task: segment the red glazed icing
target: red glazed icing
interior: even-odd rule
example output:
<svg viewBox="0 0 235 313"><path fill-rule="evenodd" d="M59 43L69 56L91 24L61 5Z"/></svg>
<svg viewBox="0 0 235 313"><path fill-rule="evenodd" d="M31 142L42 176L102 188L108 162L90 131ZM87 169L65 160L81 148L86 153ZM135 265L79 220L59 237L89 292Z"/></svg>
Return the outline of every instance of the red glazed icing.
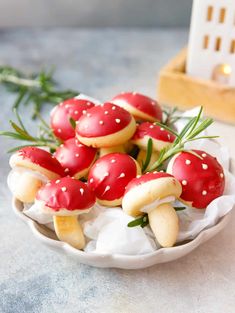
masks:
<svg viewBox="0 0 235 313"><path fill-rule="evenodd" d="M89 147L86 146L80 143L77 139L74 138L66 140L57 150L56 149L55 156L59 161L65 170L65 173L71 176L75 175L80 172L90 167L96 155L96 149Z"/></svg>
<svg viewBox="0 0 235 313"><path fill-rule="evenodd" d="M88 188L86 184L78 180L74 179L70 177L65 177L60 179L51 181L44 186L40 188L36 196L36 199L44 202L46 206L50 208L55 211L60 211L60 209L67 209L68 211L79 210L85 210L90 208L94 205L95 201L95 196L93 192Z"/></svg>
<svg viewBox="0 0 235 313"><path fill-rule="evenodd" d="M111 153L113 154L108 154L100 158L92 167L89 173L88 182L89 186L95 193L97 198L103 200L110 200L110 201L121 198L124 194L126 185L137 175L137 167L135 161L129 156L125 154L117 153Z"/></svg>
<svg viewBox="0 0 235 313"><path fill-rule="evenodd" d="M181 182L183 191L182 190L181 198L186 201L192 202L192 206L198 208L206 208L211 201L223 194L225 183L224 173L222 167L214 157L203 151L197 150L192 150L201 156L202 156L203 160L192 154L188 152L182 152L178 155L174 161L172 168L172 174Z"/></svg>
<svg viewBox="0 0 235 313"><path fill-rule="evenodd" d="M21 149L17 152L19 156L23 159L27 159L31 162L40 166L50 171L59 175L60 176L64 176L64 169L56 158L48 152L42 149L35 147L26 147Z"/></svg>
<svg viewBox="0 0 235 313"><path fill-rule="evenodd" d="M126 188L125 194L129 192L128 191L135 187L139 186L150 181L155 180L161 178L169 177L173 177L173 176L167 173L162 172L158 172L157 171L153 172L147 173L141 176L135 178L130 181Z"/></svg>
<svg viewBox="0 0 235 313"><path fill-rule="evenodd" d="M132 138L132 140L136 140L144 138L145 136L161 141L168 142L172 142L175 140L175 136L166 130L157 125L154 125L154 123L146 122L143 123L137 126L136 132Z"/></svg>
<svg viewBox="0 0 235 313"><path fill-rule="evenodd" d="M75 136L75 132L70 123L69 119L72 118L76 121L84 114L86 113L86 111L94 106L94 105L95 104L88 100L72 98L65 101L55 107L51 112L51 128L52 128L55 135L56 136L62 140L66 140L67 139L72 138Z"/></svg>
<svg viewBox="0 0 235 313"><path fill-rule="evenodd" d="M125 92L127 93L122 93L114 97L112 100L113 103L122 107L125 107L125 105L129 105L134 107L140 111L144 113L149 115L159 121L162 121L162 111L157 101L154 100L144 95L138 93L132 92Z"/></svg>
<svg viewBox="0 0 235 313"><path fill-rule="evenodd" d="M105 104L93 107L88 111L86 115L83 115L79 120L76 129L76 133L83 137L97 137L109 135L117 132L123 129L128 126L131 121L131 114L122 108L115 105L111 103L105 103Z"/></svg>

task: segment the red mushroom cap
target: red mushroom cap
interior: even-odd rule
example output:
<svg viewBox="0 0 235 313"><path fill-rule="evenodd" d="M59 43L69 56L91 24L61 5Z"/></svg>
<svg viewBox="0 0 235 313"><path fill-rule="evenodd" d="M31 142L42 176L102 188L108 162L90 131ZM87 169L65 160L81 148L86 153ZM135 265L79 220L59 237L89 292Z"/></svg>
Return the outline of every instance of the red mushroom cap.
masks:
<svg viewBox="0 0 235 313"><path fill-rule="evenodd" d="M162 111L157 101L154 100L144 95L134 92L126 92L119 94L112 99L111 102L115 104L128 110L129 107L129 112L132 113L138 120L138 118L147 120L152 121L162 121ZM133 111L131 107L133 107Z"/></svg>
<svg viewBox="0 0 235 313"><path fill-rule="evenodd" d="M77 139L73 138L65 141L56 151L54 155L59 161L65 170L65 173L71 176L75 176L75 177L79 178L87 174L86 170L88 171L90 167L95 160L97 150L91 147L88 147L80 143ZM81 174L82 176L79 175Z"/></svg>
<svg viewBox="0 0 235 313"><path fill-rule="evenodd" d="M81 136L89 138L92 137L99 137L109 135L118 132L122 130L130 124L132 120L131 114L125 110L111 103L105 103L102 105L96 106L92 108L84 115L80 118L76 127L76 133Z"/></svg>
<svg viewBox="0 0 235 313"><path fill-rule="evenodd" d="M166 146L170 144L175 140L175 136L171 133L163 128L159 126L149 122L145 122L137 126L136 131L131 140L133 143L139 146L144 149L147 147L148 140L150 137L153 141L153 146L154 150L159 151Z"/></svg>
<svg viewBox="0 0 235 313"><path fill-rule="evenodd" d="M150 181L155 180L160 178L169 177L173 177L173 175L164 172L160 172L154 171L155 172L150 172L140 176L132 179L128 184L126 187L125 192L125 194L129 192L132 188L139 186Z"/></svg>
<svg viewBox="0 0 235 313"><path fill-rule="evenodd" d="M153 123L148 122L144 122L137 126L136 132L132 138L132 140L136 140L141 139L145 137L147 137L158 140L159 141L167 142L171 142L171 143L175 140L175 136L171 133L158 125L156 125Z"/></svg>
<svg viewBox="0 0 235 313"><path fill-rule="evenodd" d="M139 169L137 162L133 158L128 155L120 153L112 153L104 156L99 159L92 167L89 173L88 180L89 187L95 192L96 196L99 200L112 201L122 198L124 194L126 185L135 177L138 175Z"/></svg>
<svg viewBox="0 0 235 313"><path fill-rule="evenodd" d="M56 213L68 211L78 214L83 212L89 209L94 205L95 201L95 197L94 193L90 190L86 184L80 181L70 177L64 177L57 180L53 180L48 183L44 186L40 188L36 196L36 200L42 202L46 208L44 209L56 215Z"/></svg>
<svg viewBox="0 0 235 313"><path fill-rule="evenodd" d="M25 165L26 167L26 163L23 161L29 161L29 162L49 171L57 174L60 176L64 176L64 170L60 163L59 162L53 155L46 151L42 149L36 147L32 147L28 146L30 147L26 147L19 150L11 157L10 162L11 167L17 166L21 166L21 163Z"/></svg>
<svg viewBox="0 0 235 313"><path fill-rule="evenodd" d="M212 156L206 152L198 150L192 150L197 154L203 159L189 152L181 152L174 157L169 163L167 171L171 173L176 179L180 181L183 190L181 196L182 200L190 203L193 207L198 208L206 208L212 200L222 195L224 190L225 182L224 174L222 166L218 163L217 159Z"/></svg>
<svg viewBox="0 0 235 313"><path fill-rule="evenodd" d="M62 140L66 140L74 137L75 135L75 131L72 127L70 123L69 119L72 118L76 121L84 114L85 114L88 109L92 108L95 104L93 103L89 100L72 98L65 101L56 106L51 112L51 127L56 137L60 138Z"/></svg>

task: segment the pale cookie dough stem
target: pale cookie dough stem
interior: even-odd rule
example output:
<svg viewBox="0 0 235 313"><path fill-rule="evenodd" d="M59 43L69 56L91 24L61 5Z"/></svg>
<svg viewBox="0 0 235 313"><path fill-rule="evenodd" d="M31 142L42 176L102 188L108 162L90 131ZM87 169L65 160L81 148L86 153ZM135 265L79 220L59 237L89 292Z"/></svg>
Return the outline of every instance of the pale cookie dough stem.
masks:
<svg viewBox="0 0 235 313"><path fill-rule="evenodd" d="M160 205L155 209L148 213L149 221L150 226L157 240L162 247L172 247L175 243L178 235L179 229L179 222L177 214L175 210L170 203L165 203L161 205Z"/></svg>
<svg viewBox="0 0 235 313"><path fill-rule="evenodd" d="M19 181L16 182L16 185L13 193L16 198L23 202L28 203L34 202L36 194L39 189L43 184L41 180L32 175L32 174L25 172L20 175L20 177Z"/></svg>
<svg viewBox="0 0 235 313"><path fill-rule="evenodd" d="M125 150L123 145L120 145L116 146L104 148L101 148L100 151L100 157L101 157L108 154L113 153L125 153Z"/></svg>
<svg viewBox="0 0 235 313"><path fill-rule="evenodd" d="M57 236L61 241L65 242L78 249L83 249L85 246L85 240L84 236L83 231L78 220L77 216L53 216L54 225Z"/></svg>

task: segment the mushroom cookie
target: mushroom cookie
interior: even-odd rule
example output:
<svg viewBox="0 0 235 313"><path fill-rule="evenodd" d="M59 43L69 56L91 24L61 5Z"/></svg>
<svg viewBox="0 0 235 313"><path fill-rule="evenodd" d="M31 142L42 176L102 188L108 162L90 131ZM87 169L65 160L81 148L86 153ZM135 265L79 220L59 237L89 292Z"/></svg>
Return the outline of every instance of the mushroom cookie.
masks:
<svg viewBox="0 0 235 313"><path fill-rule="evenodd" d="M180 197L182 190L181 185L176 178L169 174L160 172L154 172L145 174L130 181L126 188L122 203L123 210L129 215L136 217L147 213L148 215L150 226L157 240L162 247L172 247L176 241L179 230L179 223L177 214L171 203Z"/></svg>
<svg viewBox="0 0 235 313"><path fill-rule="evenodd" d="M152 145L153 151L151 155L151 159L150 161L147 169L150 169L153 164L157 161L159 153L160 150L172 144L175 139L175 136L163 128L159 126L149 122L145 122L139 125L138 125L135 133L131 140L132 143L135 144L141 149L138 155L137 160L140 164L142 164L146 158L146 150L148 145L148 141L151 137L152 141Z"/></svg>
<svg viewBox="0 0 235 313"><path fill-rule="evenodd" d="M151 121L151 122L158 121L162 121L162 111L157 101L154 100L144 95L134 92L124 92L114 97L111 101L113 103L125 109L131 113L136 119L136 120Z"/></svg>
<svg viewBox="0 0 235 313"><path fill-rule="evenodd" d="M151 137L153 144L153 150L155 151L159 151L164 148L170 145L174 142L175 138L175 136L163 128L159 126L149 122L145 122L139 125L138 125L135 133L131 139L131 142L135 144L141 148L141 149L146 150L148 143L148 141Z"/></svg>
<svg viewBox="0 0 235 313"><path fill-rule="evenodd" d="M63 167L67 175L73 176L78 179L82 177L86 176L90 168L94 162L96 158L96 148L88 147L82 144L76 139L72 138L65 141L56 151L54 155L58 159L60 163Z"/></svg>
<svg viewBox="0 0 235 313"><path fill-rule="evenodd" d="M91 146L97 148L113 148L109 152L114 151L120 152L120 145L122 145L132 137L136 129L136 124L134 119L131 114L122 108L115 105L111 103L106 103L94 107L87 111L87 114L83 115L79 120L76 127L76 134L79 141L87 146ZM104 154L102 151L100 155Z"/></svg>
<svg viewBox="0 0 235 313"><path fill-rule="evenodd" d="M64 176L64 170L58 160L52 155L48 152L39 148L33 147L26 147L21 149L11 156L9 163L12 169L8 177L8 184L11 191L15 197L23 202L29 203L34 201L35 196L38 190L46 181Z"/></svg>
<svg viewBox="0 0 235 313"><path fill-rule="evenodd" d="M225 183L225 179L223 170L222 166L218 163L217 159L209 154L203 151L197 150L192 150L201 157L201 158L189 152L181 152L172 158L168 165L167 172L171 173L174 177L180 181L183 190L181 195L181 199L189 205L196 208L201 209L206 208L212 200L222 195L224 191Z"/></svg>
<svg viewBox="0 0 235 313"><path fill-rule="evenodd" d="M49 182L38 191L35 202L42 211L53 216L55 231L60 240L68 243L78 249L83 249L85 245L85 240L83 232L78 220L78 215L89 212L88 211L92 208L95 203L95 194L89 189L85 183L70 177L66 177Z"/></svg>
<svg viewBox="0 0 235 313"><path fill-rule="evenodd" d="M71 118L76 121L84 114L85 114L87 110L93 107L94 105L95 104L90 101L85 99L80 99L72 98L61 103L54 108L51 112L51 122L50 120L51 127L56 137L57 137L62 140L66 140L74 137L75 136L75 132L70 122L70 118Z"/></svg>
<svg viewBox="0 0 235 313"><path fill-rule="evenodd" d="M140 168L137 162L133 158L128 155L120 153L112 153L104 156L97 160L90 170L88 178L88 184L90 188L94 191L96 196L99 203L105 206L117 206L121 204L123 195L124 195L126 185L135 177L140 173Z"/></svg>

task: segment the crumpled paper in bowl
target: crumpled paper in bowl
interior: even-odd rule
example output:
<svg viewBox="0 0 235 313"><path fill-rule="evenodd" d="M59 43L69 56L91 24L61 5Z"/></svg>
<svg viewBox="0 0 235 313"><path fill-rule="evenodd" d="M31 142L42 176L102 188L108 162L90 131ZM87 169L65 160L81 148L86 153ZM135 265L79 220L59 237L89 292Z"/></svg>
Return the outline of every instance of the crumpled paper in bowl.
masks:
<svg viewBox="0 0 235 313"><path fill-rule="evenodd" d="M90 212L79 216L87 241L86 246L84 250L88 252L101 253L131 255L141 255L153 252L161 247L158 245L151 230L148 226L142 229L140 226L130 228L126 226L133 218L125 214L121 208L106 208L96 204ZM184 241L193 239L203 230L211 227L217 224L220 219L231 211L235 204L235 177L229 171L229 153L227 148L219 145L215 140L202 139L186 145L186 148L201 149L216 157L224 169L226 183L225 188L224 195L211 202L205 210L201 210L190 208L177 212L180 223L180 230L177 241L179 243ZM32 219L53 229L52 216L41 213L35 204L31 206L25 206L24 213ZM192 110L184 112L183 116L195 116L200 108L196 108ZM187 120L180 120L176 125L178 130L181 130Z"/></svg>

